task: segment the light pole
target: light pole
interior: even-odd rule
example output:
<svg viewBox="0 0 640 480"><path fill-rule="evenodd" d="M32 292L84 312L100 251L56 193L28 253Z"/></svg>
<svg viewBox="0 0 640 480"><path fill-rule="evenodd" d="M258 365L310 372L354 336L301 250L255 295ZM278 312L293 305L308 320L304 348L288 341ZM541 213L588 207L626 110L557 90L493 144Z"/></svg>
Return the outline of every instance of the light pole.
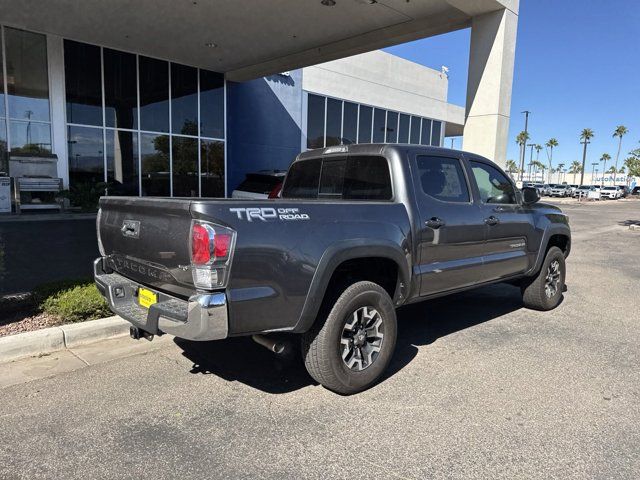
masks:
<svg viewBox="0 0 640 480"><path fill-rule="evenodd" d="M531 170L533 158L533 150L536 144L530 143L532 144L526 144L526 147L531 147L530 154L529 170L528 179L529 183L531 180Z"/></svg>
<svg viewBox="0 0 640 480"><path fill-rule="evenodd" d="M590 143L588 139L586 137L584 140L580 142L580 143L584 145L583 152L582 167L580 185L581 187L583 184L584 174L586 158L587 145Z"/></svg>
<svg viewBox="0 0 640 480"><path fill-rule="evenodd" d="M526 150L525 144L521 144L520 149L520 166L521 176L524 169L525 159L525 148ZM528 119L529 115L531 112L526 110L522 112L520 112L525 114L525 130L524 128L525 135L525 139L528 133Z"/></svg>
<svg viewBox="0 0 640 480"><path fill-rule="evenodd" d="M592 181L591 183L593 184L595 180L594 181L595 171L596 173L595 167L600 164L598 163L592 163Z"/></svg>

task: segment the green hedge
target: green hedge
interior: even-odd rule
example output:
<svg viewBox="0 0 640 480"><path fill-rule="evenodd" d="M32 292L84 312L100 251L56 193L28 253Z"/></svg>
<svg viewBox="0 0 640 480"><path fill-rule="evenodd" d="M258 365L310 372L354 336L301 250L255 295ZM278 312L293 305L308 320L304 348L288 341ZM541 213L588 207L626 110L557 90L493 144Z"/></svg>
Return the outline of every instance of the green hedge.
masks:
<svg viewBox="0 0 640 480"><path fill-rule="evenodd" d="M63 322L78 322L102 318L113 315L109 309L106 302L93 283L85 282L78 284L78 282L60 282L62 283L45 285L34 291L34 297L38 304L40 310L46 313L60 317Z"/></svg>

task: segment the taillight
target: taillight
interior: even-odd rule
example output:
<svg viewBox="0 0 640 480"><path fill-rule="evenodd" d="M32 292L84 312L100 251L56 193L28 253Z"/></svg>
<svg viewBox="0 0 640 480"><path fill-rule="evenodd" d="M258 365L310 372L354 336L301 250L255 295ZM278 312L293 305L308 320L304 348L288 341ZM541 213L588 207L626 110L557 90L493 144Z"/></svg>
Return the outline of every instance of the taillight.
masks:
<svg viewBox="0 0 640 480"><path fill-rule="evenodd" d="M211 258L210 243L211 241L209 233L206 227L200 224L194 224L192 230L192 263L196 265L202 265L208 263ZM214 236L213 231L211 236Z"/></svg>
<svg viewBox="0 0 640 480"><path fill-rule="evenodd" d="M194 284L197 288L209 289L225 287L228 280L232 255L235 244L236 232L232 229L208 222L198 221L193 221L191 229L191 265Z"/></svg>

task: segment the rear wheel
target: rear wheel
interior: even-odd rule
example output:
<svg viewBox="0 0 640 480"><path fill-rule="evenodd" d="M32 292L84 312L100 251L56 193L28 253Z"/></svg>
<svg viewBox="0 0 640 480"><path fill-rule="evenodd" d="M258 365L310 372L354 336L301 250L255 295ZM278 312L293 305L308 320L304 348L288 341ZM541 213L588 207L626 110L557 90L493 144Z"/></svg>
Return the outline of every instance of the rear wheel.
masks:
<svg viewBox="0 0 640 480"><path fill-rule="evenodd" d="M560 303L565 284L566 272L566 268L564 254L560 248L554 246L549 249L541 268L536 277L522 286L523 303L526 308L545 311L556 308Z"/></svg>
<svg viewBox="0 0 640 480"><path fill-rule="evenodd" d="M397 333L396 313L391 298L385 290L375 283L364 281L353 284L344 290L333 305L327 305L323 310L325 318L319 318L313 328L303 336L302 351L305 365L310 375L326 388L342 394L353 394L368 388L378 381L386 369L394 352Z"/></svg>

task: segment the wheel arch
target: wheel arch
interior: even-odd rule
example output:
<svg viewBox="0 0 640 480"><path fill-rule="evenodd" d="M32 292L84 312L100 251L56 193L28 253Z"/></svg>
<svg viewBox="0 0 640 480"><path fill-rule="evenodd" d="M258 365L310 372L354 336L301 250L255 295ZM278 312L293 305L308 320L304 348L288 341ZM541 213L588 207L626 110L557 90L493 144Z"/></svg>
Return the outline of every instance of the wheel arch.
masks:
<svg viewBox="0 0 640 480"><path fill-rule="evenodd" d="M404 252L400 246L389 241L379 241L372 243L368 240L357 239L340 242L331 246L324 252L317 268L309 290L299 319L293 331L298 332L304 332L310 329L314 323L325 297L333 287L341 284L342 274L351 275L354 281L367 280L380 284L389 293L395 306L403 304L410 291L411 273L410 265L411 261L410 253ZM391 281L385 277L379 276L385 281L377 281L376 276L371 274L374 270L382 268L383 276L387 268L394 268L394 277Z"/></svg>
<svg viewBox="0 0 640 480"><path fill-rule="evenodd" d="M552 223L545 229L539 249L536 257L536 261L533 268L528 273L528 275L535 275L540 269L548 251L551 247L556 246L560 248L563 252L566 259L569 255L571 250L571 233L568 225L559 223Z"/></svg>

